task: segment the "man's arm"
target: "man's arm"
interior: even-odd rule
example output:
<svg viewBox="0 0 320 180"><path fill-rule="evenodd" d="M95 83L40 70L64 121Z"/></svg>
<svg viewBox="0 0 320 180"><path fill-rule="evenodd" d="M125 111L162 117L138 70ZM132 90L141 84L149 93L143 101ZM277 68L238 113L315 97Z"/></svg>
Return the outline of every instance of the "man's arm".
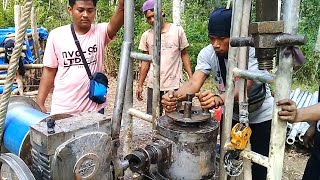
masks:
<svg viewBox="0 0 320 180"><path fill-rule="evenodd" d="M193 74L193 75L189 80L189 81L185 83L176 91L175 92L171 91L162 96L162 98L161 102L166 112L171 112L175 110L176 110L176 106L178 102L183 100L186 99L186 94L189 93L196 93L200 91L200 89L205 81L207 77L207 75L201 71L199 70Z"/></svg>
<svg viewBox="0 0 320 180"><path fill-rule="evenodd" d="M119 30L122 26L124 22L124 0L119 0L119 3L117 8L113 16L112 16L110 21L107 27L107 32L110 39L113 39L116 35Z"/></svg>
<svg viewBox="0 0 320 180"><path fill-rule="evenodd" d="M281 107L281 109L278 113L280 119L283 120L291 122L304 122L302 121L314 122L318 121L320 118L320 103L310 106L298 109L297 108L296 103L290 99L285 99L277 102L277 105Z"/></svg>
<svg viewBox="0 0 320 180"><path fill-rule="evenodd" d="M142 61L141 63L140 74L139 79L138 86L142 87L145 80L150 67L150 62Z"/></svg>
<svg viewBox="0 0 320 180"><path fill-rule="evenodd" d="M310 122L314 122L320 120L320 103L307 107L302 108L297 110L296 121L301 122L306 121Z"/></svg>
<svg viewBox="0 0 320 180"><path fill-rule="evenodd" d="M56 75L57 69L58 68L54 68L44 67L43 70L39 87L38 94L36 100L36 102L40 107L43 112L45 112L47 111L44 104L45 104L45 101L49 93L53 87L54 85L54 79Z"/></svg>
<svg viewBox="0 0 320 180"><path fill-rule="evenodd" d="M239 87L237 86L235 86L235 88L234 101L237 102L239 101ZM253 85L253 81L251 80L247 80L247 92L249 93ZM226 94L221 94L219 95L222 99L224 103L225 102L226 96Z"/></svg>
<svg viewBox="0 0 320 180"><path fill-rule="evenodd" d="M198 69L193 75L189 80L189 81L183 84L175 93L176 97L177 97L181 100L183 100L186 98L186 94L189 93L195 93L199 92L207 77L207 75L201 71L199 70Z"/></svg>
<svg viewBox="0 0 320 180"><path fill-rule="evenodd" d="M190 59L189 55L187 51L187 48L186 48L182 50L181 53L181 58L184 65L184 67L187 73L188 73L189 79L192 77L192 71L191 66Z"/></svg>
<svg viewBox="0 0 320 180"><path fill-rule="evenodd" d="M142 100L143 100L142 96L143 88L143 84L145 80L150 67L150 62L144 61L143 62L142 60L140 69L139 73L139 77L138 86L136 92L137 99L141 101ZM144 54L148 54L147 52L143 52Z"/></svg>

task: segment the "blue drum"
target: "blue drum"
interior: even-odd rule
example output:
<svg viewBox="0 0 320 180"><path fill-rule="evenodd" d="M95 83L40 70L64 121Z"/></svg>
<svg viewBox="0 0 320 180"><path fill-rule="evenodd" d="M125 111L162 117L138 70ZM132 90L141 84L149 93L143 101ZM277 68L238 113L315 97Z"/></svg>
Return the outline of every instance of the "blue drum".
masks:
<svg viewBox="0 0 320 180"><path fill-rule="evenodd" d="M6 116L4 130L3 139L4 147L9 151L19 156L28 164L28 161L31 161L30 156L31 158L30 145L29 130L32 125L36 124L47 117L48 115L40 111L39 106L31 99L26 97L20 96L14 96L10 98L7 115Z"/></svg>

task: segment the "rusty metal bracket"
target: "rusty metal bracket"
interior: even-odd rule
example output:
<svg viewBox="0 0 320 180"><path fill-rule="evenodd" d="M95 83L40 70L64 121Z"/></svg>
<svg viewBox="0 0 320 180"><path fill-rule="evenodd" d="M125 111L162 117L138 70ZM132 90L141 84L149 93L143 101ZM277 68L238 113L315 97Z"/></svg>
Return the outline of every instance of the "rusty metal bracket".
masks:
<svg viewBox="0 0 320 180"><path fill-rule="evenodd" d="M258 59L259 69L273 69L273 59L275 56L277 47L288 46L304 45L306 41L305 35L296 35L284 34L284 21L264 21L262 22L257 22L251 23L249 27L249 31L252 36L250 37L238 37L230 39L230 45L233 47L239 47L248 46L255 47L256 51L255 50L255 55Z"/></svg>

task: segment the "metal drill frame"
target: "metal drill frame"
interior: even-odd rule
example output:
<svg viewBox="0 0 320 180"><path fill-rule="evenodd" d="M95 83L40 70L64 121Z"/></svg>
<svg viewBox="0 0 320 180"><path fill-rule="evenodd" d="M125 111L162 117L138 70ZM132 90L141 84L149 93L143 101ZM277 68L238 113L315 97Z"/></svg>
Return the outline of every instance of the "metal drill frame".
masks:
<svg viewBox="0 0 320 180"><path fill-rule="evenodd" d="M296 36L298 23L300 0L284 0L283 16L284 24L284 34L279 32L282 28L280 22L269 22L253 25L251 32L263 32L264 34L256 34L252 37L244 37L247 31L240 23L247 23L250 17L247 15L251 5L251 0L235 0L233 3L233 13L231 34L232 38L230 45L228 61L228 70L225 105L224 120L221 137L221 156L222 158L226 151L225 147L230 143L230 139L231 121L233 113L235 86L234 80L235 76L242 78L247 78L253 80L258 80L264 82L274 82L276 87L275 90L274 104L279 100L289 97L290 93L292 78L294 58L292 54L292 46L303 44L305 40L303 36ZM248 180L252 179L250 169L251 169L250 160L268 168L267 180L278 180L282 178L282 173L284 153L285 144L286 122L278 120L278 111L281 109L275 105L273 107L273 115L272 119L269 156L267 157L252 151L248 148L241 152L241 156L245 158L244 165L244 179ZM238 48L232 46L245 46L264 47L266 51L262 53L262 58L270 58L275 48L281 46L285 46L280 48L280 52L278 69L274 78L264 75L255 74L246 70L247 55L241 51L242 47L240 49L240 60L238 63L240 69L236 68L236 59ZM276 20L274 16L267 16L268 13L278 14L278 19L280 13L275 13L270 6L277 4L277 0L267 1L269 0L257 0L257 19L261 21L272 21ZM242 84L239 88L239 105L243 102L247 102L246 93L246 84L241 80ZM221 157L220 161L220 173L219 180L226 180L227 176L223 167L223 162ZM274 31L274 35L267 34ZM277 26L271 28L272 24ZM247 111L240 106L243 110L245 112Z"/></svg>
<svg viewBox="0 0 320 180"><path fill-rule="evenodd" d="M131 152L132 134L132 116L136 116L153 123L153 127L155 130L156 120L159 116L159 101L154 101L154 109L151 116L132 108L133 90L132 92L133 81L132 58L136 58L147 61L151 61L151 56L135 52L131 52L133 41L133 0L125 1L125 21L124 25L125 29L125 39L122 46L121 57L115 106L113 117L113 131L112 136L114 143L114 155L117 155L116 151L118 146L120 126L122 114L125 121L127 137L129 137L124 148L124 153ZM247 52L246 48L240 48L240 55L239 70L235 71L236 65L236 57L239 47L231 47L229 51L229 56L226 97L224 119L232 119L234 98L233 100L234 88L234 83L233 79L235 75L265 82L276 82L276 87L275 102L279 100L287 97L291 88L292 74L292 55L283 52L291 51L286 48L281 52L279 68L275 78L266 75L255 75L246 70ZM251 179L250 166L249 164L251 160L264 166L268 167L268 179L276 180L281 179L282 173L282 162L284 151L285 123L278 120L277 113L279 109L275 105L273 116L269 158L258 154L249 150L244 150L241 155L249 160L244 166L245 179ZM251 0L235 0L233 3L233 10L232 31L231 29L232 38L237 37L246 36L249 27L249 23L251 4ZM161 0L157 0L155 7L156 22L155 27L156 31L155 36L156 41L153 58L155 82L154 80L154 99L159 100L160 96L159 89L159 76L160 54L159 46L160 34L160 23ZM296 34L298 16L295 16L299 11L300 0L284 0L284 33ZM272 13L275 15L267 16L265 12L269 11L273 12L276 7L280 7L276 0L271 1L265 0L257 0L257 20L272 21L277 21L281 13ZM251 46L255 46L269 47L261 39L270 41L279 39L280 37L269 36L267 32L266 35L257 37L255 42L251 39L246 40ZM222 147L229 142L230 138L231 122L226 120L222 128L221 141ZM245 81L241 80L240 97L239 96L240 104L246 101ZM220 164L220 179L227 179L224 171ZM267 53L267 57L275 51L268 50L262 53ZM224 151L222 151L220 156L224 156Z"/></svg>
<svg viewBox="0 0 320 180"><path fill-rule="evenodd" d="M124 40L121 49L120 61L117 82L118 82L116 92L114 108L112 118L112 142L113 146L112 151L113 160L112 161L115 172L115 179L123 176L123 170L128 166L122 166L120 158L117 151L120 145L119 140L121 121L125 124L124 132L125 142L124 140L123 154L129 154L132 150L132 137L133 123L132 121L134 116L151 123L154 131L155 131L156 125L160 115L160 107L159 103L160 97L160 61L161 35L160 37L161 27L160 21L161 15L161 0L157 0L154 7L155 19L154 27L155 31L154 36L155 42L152 56L137 52L133 52L134 32L134 0L126 0L124 3ZM133 59L145 61L152 61L154 71L153 78L154 76L153 93L153 109L152 116L133 108Z"/></svg>

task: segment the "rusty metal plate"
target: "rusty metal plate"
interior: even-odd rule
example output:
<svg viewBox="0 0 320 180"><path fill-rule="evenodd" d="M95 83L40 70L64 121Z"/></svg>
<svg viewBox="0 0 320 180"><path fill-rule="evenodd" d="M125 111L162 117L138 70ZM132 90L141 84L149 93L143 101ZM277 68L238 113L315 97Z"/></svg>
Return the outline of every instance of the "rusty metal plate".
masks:
<svg viewBox="0 0 320 180"><path fill-rule="evenodd" d="M255 22L250 24L249 27L249 33L252 34L273 34L282 33L284 30L284 22L282 21L264 21L262 22Z"/></svg>
<svg viewBox="0 0 320 180"><path fill-rule="evenodd" d="M170 113L166 113L172 120L187 123L191 123L202 122L206 121L210 119L210 114L208 113L204 113L202 108L198 106L193 106L191 109L191 118L185 118L184 115L184 109L178 109L177 111Z"/></svg>
<svg viewBox="0 0 320 180"><path fill-rule="evenodd" d="M161 117L160 117L159 121L157 125L157 132L163 137L165 137L175 142L184 143L184 142L193 143L198 143L207 142L210 140L215 139L218 133L218 123L212 118L207 121L205 121L201 123L194 123L192 124L188 123L184 123L188 125L183 127L182 122L176 122L166 115Z"/></svg>

